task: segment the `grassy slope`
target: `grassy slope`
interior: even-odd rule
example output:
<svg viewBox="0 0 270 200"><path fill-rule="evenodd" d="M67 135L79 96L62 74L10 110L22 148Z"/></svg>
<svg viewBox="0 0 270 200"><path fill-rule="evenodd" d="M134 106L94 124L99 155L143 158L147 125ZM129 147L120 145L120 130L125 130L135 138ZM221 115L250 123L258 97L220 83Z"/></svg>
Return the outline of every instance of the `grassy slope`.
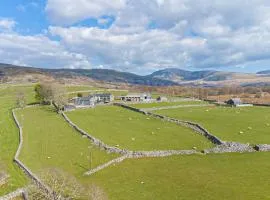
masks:
<svg viewBox="0 0 270 200"><path fill-rule="evenodd" d="M88 139L84 138L67 124L60 115L56 114L51 107L36 107L17 111L17 115L23 126L24 136L24 140L23 149L21 153L20 158L28 167L36 172L43 169L50 168L58 168L63 170L76 176L80 176L91 167L92 168L108 161L118 156L113 154L108 154L104 151L100 151L98 148L94 147ZM92 161L90 166L90 157L92 157Z"/></svg>
<svg viewBox="0 0 270 200"><path fill-rule="evenodd" d="M238 200L270 199L270 161L270 153L253 153L251 154L228 154L210 155L204 156L200 155L184 156L176 156L164 158L128 160L115 166L112 166L99 172L91 177L85 178L85 182L91 180L105 189L108 194L110 199L115 200L139 199L142 200L154 199L159 200L172 199L223 199Z"/></svg>
<svg viewBox="0 0 270 200"><path fill-rule="evenodd" d="M6 193L16 190L17 188L24 187L27 182L26 178L21 170L14 164L13 159L18 146L19 138L18 130L14 122L12 117L11 110L15 105L16 94L20 91L25 92L27 98L27 102L33 102L33 94L32 96L33 86L2 86L0 89L0 106L1 104L0 111L0 162L6 167L7 171L10 176L8 184L3 187L0 187L0 196Z"/></svg>
<svg viewBox="0 0 270 200"><path fill-rule="evenodd" d="M200 149L208 148L212 145L203 137L195 133L190 129L176 125L176 124L165 122L161 120L152 118L126 109L114 106L101 106L94 109L80 110L67 113L68 117L80 127L106 143L113 146L118 145L122 148L133 150L158 150L181 149L190 149L195 146Z"/></svg>
<svg viewBox="0 0 270 200"><path fill-rule="evenodd" d="M227 141L236 141L250 143L270 143L270 107L245 107L241 108L219 107L210 107L208 108L204 107L200 108L196 107L197 108L192 108L182 108L156 111L157 113L181 119L189 120L197 122L201 124L211 132L216 135Z"/></svg>
<svg viewBox="0 0 270 200"><path fill-rule="evenodd" d="M132 104L132 107L139 108L154 108L170 106L187 105L194 105L207 104L207 102L201 101L181 101L177 102L164 102L148 103L136 104Z"/></svg>

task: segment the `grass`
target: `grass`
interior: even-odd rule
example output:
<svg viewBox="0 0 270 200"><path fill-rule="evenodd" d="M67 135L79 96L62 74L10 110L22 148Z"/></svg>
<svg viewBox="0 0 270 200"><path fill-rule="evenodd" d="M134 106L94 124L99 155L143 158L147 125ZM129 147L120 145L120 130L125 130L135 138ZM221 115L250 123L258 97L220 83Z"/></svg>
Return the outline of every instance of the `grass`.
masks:
<svg viewBox="0 0 270 200"><path fill-rule="evenodd" d="M68 85L67 87L66 85L67 92L74 92L79 91L83 91L87 90L85 91L100 89L98 88L86 85Z"/></svg>
<svg viewBox="0 0 270 200"><path fill-rule="evenodd" d="M35 172L39 172L48 168L55 168L60 169L77 177L80 177L86 171L119 156L114 154L108 154L104 151L100 150L91 143L88 139L84 138L64 121L62 117L55 112L52 107L45 106L43 107L33 107L17 111L18 118L23 127L24 142L22 151L20 155L21 161L26 164L29 168Z"/></svg>
<svg viewBox="0 0 270 200"><path fill-rule="evenodd" d="M100 106L93 109L79 110L67 113L68 117L81 128L85 130L89 133L98 138L107 144L114 146L118 145L121 148L132 150L159 150L182 149L192 149L192 147L196 147L199 149L204 149L213 146L205 138L195 133L191 129L179 126L178 125L153 118L119 107L113 106Z"/></svg>
<svg viewBox="0 0 270 200"><path fill-rule="evenodd" d="M179 101L177 102L161 102L149 103L133 104L130 106L137 108L143 109L144 108L156 108L170 106L187 105L193 105L208 104L207 102L201 101Z"/></svg>
<svg viewBox="0 0 270 200"><path fill-rule="evenodd" d="M101 93L109 93L113 94L115 98L119 96L126 95L128 94L128 92L123 90L112 90L114 91L106 90L94 90L90 92L91 91L78 92L83 95L81 96L89 96L90 94ZM69 93L68 96L70 98L77 97L77 94L79 93L73 92L71 93Z"/></svg>
<svg viewBox="0 0 270 200"><path fill-rule="evenodd" d="M169 200L190 199L202 200L221 199L239 200L270 199L270 161L270 153L252 153L250 154L221 154L202 156L204 155L179 156L175 156L164 158L150 158L130 160L126 160L123 162L105 169L92 176L84 179L88 182L91 181L103 188L111 200L120 200L135 199L146 200L153 199L158 200L171 199Z"/></svg>
<svg viewBox="0 0 270 200"><path fill-rule="evenodd" d="M156 111L157 113L168 116L181 119L193 121L199 123L209 130L213 134L217 136L226 141L237 141L239 142L256 144L261 143L270 143L270 107L244 107L240 108L222 107L191 107L189 108L182 108Z"/></svg>
<svg viewBox="0 0 270 200"><path fill-rule="evenodd" d="M28 103L33 102L33 86L12 86L4 85L6 86L1 86L0 91L0 106L1 104L0 111L0 165L3 165L7 172L9 176L8 183L0 188L0 196L8 193L25 186L28 182L25 176L21 170L14 164L13 159L18 146L19 141L19 137L18 130L13 120L11 111L15 106L15 101L17 92L24 92Z"/></svg>

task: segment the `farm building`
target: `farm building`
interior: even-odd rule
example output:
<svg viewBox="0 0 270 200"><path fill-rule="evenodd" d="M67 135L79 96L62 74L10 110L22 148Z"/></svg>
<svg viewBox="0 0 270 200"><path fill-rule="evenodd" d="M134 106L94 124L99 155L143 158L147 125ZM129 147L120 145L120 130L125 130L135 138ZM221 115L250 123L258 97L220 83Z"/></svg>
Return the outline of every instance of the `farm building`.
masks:
<svg viewBox="0 0 270 200"><path fill-rule="evenodd" d="M233 99L229 99L226 103L229 105L234 106L238 106L242 104L242 102L240 98L231 98Z"/></svg>
<svg viewBox="0 0 270 200"><path fill-rule="evenodd" d="M161 96L159 96L156 100L159 102L164 102L168 101L167 97Z"/></svg>
<svg viewBox="0 0 270 200"><path fill-rule="evenodd" d="M150 94L144 93L142 94L129 94L126 96L122 96L120 97L122 101L133 102L147 102L152 100L152 98Z"/></svg>
<svg viewBox="0 0 270 200"><path fill-rule="evenodd" d="M112 94L108 94L107 93L103 94L96 94L90 95L86 97L76 97L70 100L69 104L65 106L65 110L73 110L74 108L81 107L93 107L97 104L102 103L108 103L114 100L114 96Z"/></svg>
<svg viewBox="0 0 270 200"><path fill-rule="evenodd" d="M108 103L113 101L114 100L114 96L111 94L107 93L103 93L101 94L97 94L91 95L97 98L97 102L100 103Z"/></svg>
<svg viewBox="0 0 270 200"><path fill-rule="evenodd" d="M241 100L240 98L233 98L229 100L225 103L227 103L229 105L237 107L246 107L253 106L253 104L244 104Z"/></svg>
<svg viewBox="0 0 270 200"><path fill-rule="evenodd" d="M79 97L75 98L74 103L75 106L88 106L90 107L95 106L96 102L97 102L97 98L90 95L91 96L83 97Z"/></svg>

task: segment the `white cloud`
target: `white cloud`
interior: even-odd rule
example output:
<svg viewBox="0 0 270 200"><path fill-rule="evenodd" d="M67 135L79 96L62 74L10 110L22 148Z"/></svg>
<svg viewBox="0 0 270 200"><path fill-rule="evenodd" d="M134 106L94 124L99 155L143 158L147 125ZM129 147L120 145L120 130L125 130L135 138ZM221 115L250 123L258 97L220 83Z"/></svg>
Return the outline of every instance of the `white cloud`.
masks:
<svg viewBox="0 0 270 200"><path fill-rule="evenodd" d="M91 0L69 1L59 0L49 0L47 6L47 12L51 18L61 26L51 26L49 30L53 35L60 36L62 44L69 50L85 55L98 64L108 67L138 71L143 68L147 71L165 67L179 67L184 68L190 65L199 68L235 66L243 65L261 60L270 60L270 20L270 2L266 0L236 0L232 1L216 0L144 0L99 1ZM60 27L69 20L70 24L91 17L98 18L103 15L113 15L115 20L112 26L107 30L88 27Z"/></svg>
<svg viewBox="0 0 270 200"><path fill-rule="evenodd" d="M0 59L15 60L32 65L51 67L68 67L72 68L87 67L99 67L126 70L142 73L166 67L176 67L189 69L189 66L200 68L236 67L254 64L255 68L260 63L270 63L270 0L236 0L232 1L216 0L116 0L47 0L45 11L53 24L48 29L48 33L58 37L61 41L54 41L48 37L42 36L23 36L9 31L14 29L16 22L0 18L0 29L4 30L0 36ZM106 29L95 27L81 27L72 25L88 18L95 18L100 26L113 22L110 28Z"/></svg>
<svg viewBox="0 0 270 200"><path fill-rule="evenodd" d="M0 33L0 49L2 50L0 53L0 61L3 63L8 63L19 64L38 67L55 68L60 68L64 67L71 68L90 68L91 64L84 55L68 51L62 46L59 42L53 41L46 37L41 35L31 36L25 36L19 35L15 33Z"/></svg>
<svg viewBox="0 0 270 200"><path fill-rule="evenodd" d="M69 24L89 18L98 18L104 15L111 15L117 13L117 11L125 7L125 0L113 0L115 1L107 0L48 0L47 4L45 9L48 15L52 22L59 24Z"/></svg>
<svg viewBox="0 0 270 200"><path fill-rule="evenodd" d="M10 31L15 27L16 23L14 20L6 18L0 18L0 32L1 30L4 31Z"/></svg>

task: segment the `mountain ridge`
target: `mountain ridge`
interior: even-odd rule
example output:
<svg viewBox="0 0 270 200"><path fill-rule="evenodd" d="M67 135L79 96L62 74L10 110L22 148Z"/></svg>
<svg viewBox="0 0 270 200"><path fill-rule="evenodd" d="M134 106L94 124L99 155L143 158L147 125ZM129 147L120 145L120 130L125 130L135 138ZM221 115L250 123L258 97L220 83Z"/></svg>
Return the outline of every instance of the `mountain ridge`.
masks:
<svg viewBox="0 0 270 200"><path fill-rule="evenodd" d="M168 68L156 71L148 75L144 75L144 76L128 72L123 72L111 69L52 69L28 67L0 63L0 79L2 80L8 77L10 78L18 76L45 76L49 78L62 79L86 78L92 81L100 81L108 83L119 83L135 85L162 86L186 85L191 86L214 86L238 84L239 85L249 85L261 83L270 83L270 78L266 73L270 74L270 70L259 72L257 74L247 73L228 72L211 70L190 71L176 68ZM34 81L38 81L37 77Z"/></svg>

